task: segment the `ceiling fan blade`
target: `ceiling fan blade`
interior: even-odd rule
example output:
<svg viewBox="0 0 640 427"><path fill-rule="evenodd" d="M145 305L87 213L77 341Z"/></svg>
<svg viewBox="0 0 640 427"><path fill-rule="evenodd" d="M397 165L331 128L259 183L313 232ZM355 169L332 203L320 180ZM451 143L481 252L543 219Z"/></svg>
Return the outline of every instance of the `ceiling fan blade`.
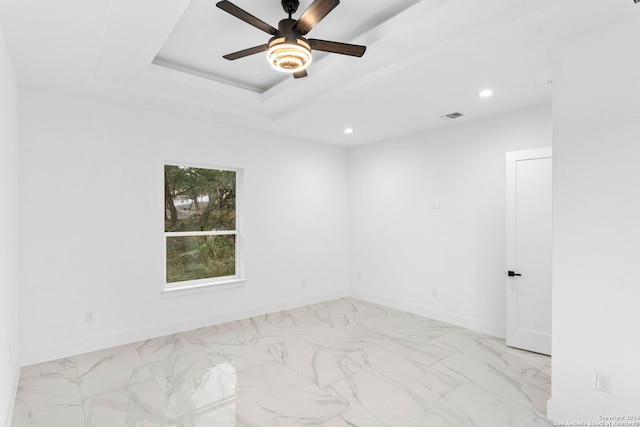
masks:
<svg viewBox="0 0 640 427"><path fill-rule="evenodd" d="M328 52L359 57L363 56L366 50L366 46L357 45L323 40L313 39L309 39L310 44L313 50L316 50Z"/></svg>
<svg viewBox="0 0 640 427"><path fill-rule="evenodd" d="M300 35L305 35L319 22L341 2L338 0L315 0L305 11L294 25L293 27L293 31Z"/></svg>
<svg viewBox="0 0 640 427"><path fill-rule="evenodd" d="M243 21L267 33L275 36L279 33L277 29L268 24L245 11L227 0L224 0L217 3L216 6Z"/></svg>
<svg viewBox="0 0 640 427"><path fill-rule="evenodd" d="M294 79L298 79L300 78L307 77L308 74L307 73L306 69L303 70L298 72L294 72L293 75Z"/></svg>
<svg viewBox="0 0 640 427"><path fill-rule="evenodd" d="M266 51L268 48L268 44L253 47L232 53L222 56L228 60L234 60L238 59L258 53Z"/></svg>

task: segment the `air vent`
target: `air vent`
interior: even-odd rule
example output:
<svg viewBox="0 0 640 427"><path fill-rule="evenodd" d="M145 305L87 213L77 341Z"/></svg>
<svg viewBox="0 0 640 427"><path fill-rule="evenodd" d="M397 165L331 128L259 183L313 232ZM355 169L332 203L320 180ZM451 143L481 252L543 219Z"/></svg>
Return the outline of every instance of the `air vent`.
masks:
<svg viewBox="0 0 640 427"><path fill-rule="evenodd" d="M464 115L458 112L454 112L456 113L452 113L441 116L440 115L441 119L446 120L455 119L463 116Z"/></svg>

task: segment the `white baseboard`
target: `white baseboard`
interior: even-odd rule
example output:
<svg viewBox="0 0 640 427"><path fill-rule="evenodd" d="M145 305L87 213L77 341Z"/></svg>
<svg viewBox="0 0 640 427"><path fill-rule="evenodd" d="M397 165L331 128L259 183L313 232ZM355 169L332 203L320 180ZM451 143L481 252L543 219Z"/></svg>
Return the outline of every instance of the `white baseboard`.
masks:
<svg viewBox="0 0 640 427"><path fill-rule="evenodd" d="M502 338L506 337L506 330L504 326L487 323L445 312L431 309L424 307L380 297L374 295L352 290L351 296L362 300L386 306L415 314L469 329L485 333Z"/></svg>
<svg viewBox="0 0 640 427"><path fill-rule="evenodd" d="M20 360L22 366L58 359L84 353L131 343L158 337L187 331L203 327L266 314L345 297L349 295L349 290L340 291L316 295L300 299L292 300L223 313L219 313L204 317L140 330L128 331L115 335L100 337L92 340L67 344L55 347L28 350L21 354Z"/></svg>
<svg viewBox="0 0 640 427"><path fill-rule="evenodd" d="M552 421L557 422L583 422L596 421L584 414L571 408L555 403L551 398L547 403L547 418Z"/></svg>
<svg viewBox="0 0 640 427"><path fill-rule="evenodd" d="M9 400L8 405L9 405L7 409L6 418L4 424L5 427L10 427L11 422L13 413L14 403L16 398L18 385L19 383L20 374L21 368L17 367L13 385L12 393Z"/></svg>
<svg viewBox="0 0 640 427"><path fill-rule="evenodd" d="M445 312L435 310L399 301L392 300L361 292L344 290L335 292L320 294L300 299L286 301L229 312L215 314L201 318L153 327L141 330L128 331L115 335L101 337L87 341L66 344L55 347L28 350L21 354L21 365L25 366L33 364L126 344L171 334L183 332L203 327L303 306L348 296L412 313L503 338L505 334L505 327L487 323Z"/></svg>

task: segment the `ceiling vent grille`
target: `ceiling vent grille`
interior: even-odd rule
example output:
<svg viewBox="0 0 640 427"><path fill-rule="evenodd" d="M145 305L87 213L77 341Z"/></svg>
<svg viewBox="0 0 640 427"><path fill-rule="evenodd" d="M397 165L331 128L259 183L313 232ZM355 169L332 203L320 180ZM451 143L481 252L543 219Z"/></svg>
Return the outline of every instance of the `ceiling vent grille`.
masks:
<svg viewBox="0 0 640 427"><path fill-rule="evenodd" d="M439 117L444 120L449 120L458 118L463 116L464 115L458 112L454 112L454 113L447 114Z"/></svg>

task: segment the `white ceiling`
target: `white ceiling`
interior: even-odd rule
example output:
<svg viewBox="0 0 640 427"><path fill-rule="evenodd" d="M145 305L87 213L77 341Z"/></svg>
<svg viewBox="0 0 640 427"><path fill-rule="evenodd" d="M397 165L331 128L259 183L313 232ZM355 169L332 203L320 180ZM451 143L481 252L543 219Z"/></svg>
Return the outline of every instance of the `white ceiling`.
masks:
<svg viewBox="0 0 640 427"><path fill-rule="evenodd" d="M307 140L343 146L355 146L550 102L552 73L551 47L561 41L639 13L640 7L627 0L345 0L309 33L309 37L368 45L364 58L316 53L307 78L295 80L271 69L262 53L235 61L224 60L221 55L265 43L270 36L215 7L215 0L0 0L0 20L21 85L107 99L201 118ZM232 0L234 4L274 26L285 16L278 0ZM494 96L483 100L476 95L486 86L494 90ZM439 116L454 112L464 113L464 117L446 121ZM312 0L302 0L296 18L308 7ZM352 136L342 133L347 126L356 129Z"/></svg>
<svg viewBox="0 0 640 427"><path fill-rule="evenodd" d="M251 56L231 64L221 57L225 54L266 43L271 36L243 22L214 6L215 0L191 0L156 57L155 63L252 90L262 94L292 76L282 73L276 73L269 67L264 54ZM359 7L358 3L346 0L331 13L327 20L316 26L309 37L339 41L349 41L396 15L420 0L398 0L386 2L370 2L366 8ZM245 0L234 0L237 5L276 28L279 21L287 17L278 0L268 0L257 3ZM312 0L303 1L294 17L299 17ZM314 55L314 62L319 63L327 54L318 51ZM212 43L216 40L222 40L222 43Z"/></svg>

